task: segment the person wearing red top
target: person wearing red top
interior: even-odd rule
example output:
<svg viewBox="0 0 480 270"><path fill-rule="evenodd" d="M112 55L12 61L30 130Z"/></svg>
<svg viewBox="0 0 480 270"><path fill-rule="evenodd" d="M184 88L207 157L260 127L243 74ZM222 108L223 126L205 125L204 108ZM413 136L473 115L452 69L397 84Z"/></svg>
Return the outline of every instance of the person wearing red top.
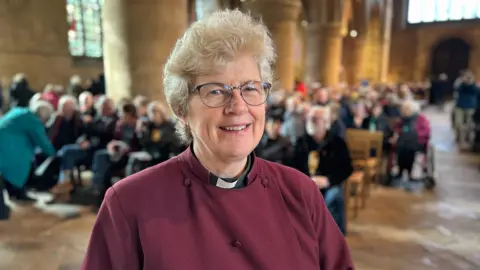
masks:
<svg viewBox="0 0 480 270"><path fill-rule="evenodd" d="M82 270L134 270L138 269L201 270L293 270L347 270L354 269L346 242L328 210L318 188L312 179L296 170L258 158L253 152L264 133L267 100L273 77L271 67L274 61L273 42L264 24L239 11L218 11L192 24L178 41L164 68L164 90L167 102L178 118L177 132L190 147L181 154L167 161L121 180L108 190L94 226Z"/></svg>

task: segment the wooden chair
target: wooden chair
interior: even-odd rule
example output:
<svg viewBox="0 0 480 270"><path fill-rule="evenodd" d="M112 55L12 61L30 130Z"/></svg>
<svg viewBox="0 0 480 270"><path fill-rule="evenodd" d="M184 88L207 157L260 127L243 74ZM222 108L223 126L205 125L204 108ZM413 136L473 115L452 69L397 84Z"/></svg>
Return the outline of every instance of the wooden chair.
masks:
<svg viewBox="0 0 480 270"><path fill-rule="evenodd" d="M359 200L365 201L366 197L366 184L369 180L368 179L369 171L366 165L370 157L371 141L369 136L363 136L357 132L362 130L347 129L346 134L346 142L350 155L354 169L354 171L351 176L347 179L347 183L345 185L345 197L346 209L348 208L351 195L350 191L352 186L355 187L354 216L357 217L359 205ZM358 192L360 188L360 195Z"/></svg>
<svg viewBox="0 0 480 270"><path fill-rule="evenodd" d="M362 195L361 206L363 209L366 205L366 199L370 194L371 182L379 182L379 179L382 173L383 156L382 152L383 148L383 133L378 131L376 132L371 132L367 130L350 130L349 134L353 139L357 139L362 138L363 140L367 140L370 147L367 159L363 158L358 159L352 158L353 166L358 169L363 169L366 174L364 178L364 183L362 187ZM376 151L375 152L375 157L370 155L372 150Z"/></svg>

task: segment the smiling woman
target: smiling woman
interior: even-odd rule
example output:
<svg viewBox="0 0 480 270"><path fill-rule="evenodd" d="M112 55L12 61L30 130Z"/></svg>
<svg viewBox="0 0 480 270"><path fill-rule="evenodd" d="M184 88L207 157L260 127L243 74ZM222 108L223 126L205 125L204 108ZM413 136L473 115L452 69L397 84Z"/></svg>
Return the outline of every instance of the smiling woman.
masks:
<svg viewBox="0 0 480 270"><path fill-rule="evenodd" d="M349 252L343 237L328 211L317 187L311 179L296 170L257 158L253 152L264 132L266 109L265 103L271 86L274 51L271 39L265 25L238 11L219 11L194 23L178 41L165 66L164 73L164 86L167 102L179 120L177 130L189 148L179 156L120 181L109 190L98 215L84 263L83 269L94 270L122 269L223 270L271 269L280 270L344 270L353 269Z"/></svg>

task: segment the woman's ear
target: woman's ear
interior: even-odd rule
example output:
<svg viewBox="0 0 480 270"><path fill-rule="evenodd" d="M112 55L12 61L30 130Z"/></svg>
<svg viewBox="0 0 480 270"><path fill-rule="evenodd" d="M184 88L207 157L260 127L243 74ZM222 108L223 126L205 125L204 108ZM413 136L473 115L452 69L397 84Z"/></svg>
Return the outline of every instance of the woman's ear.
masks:
<svg viewBox="0 0 480 270"><path fill-rule="evenodd" d="M188 122L186 117L178 117L178 119L180 122L181 123L185 126L188 126Z"/></svg>

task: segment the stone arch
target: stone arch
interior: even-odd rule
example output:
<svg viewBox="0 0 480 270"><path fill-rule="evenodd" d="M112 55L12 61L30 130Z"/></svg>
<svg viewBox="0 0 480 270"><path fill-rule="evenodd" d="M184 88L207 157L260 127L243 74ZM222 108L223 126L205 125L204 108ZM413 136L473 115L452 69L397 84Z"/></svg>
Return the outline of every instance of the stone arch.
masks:
<svg viewBox="0 0 480 270"><path fill-rule="evenodd" d="M461 71L469 68L469 64L471 56L472 45L462 37L455 36L445 37L439 40L431 46L430 53L430 75L437 78L440 73L447 73L449 80L453 85L454 80L458 77Z"/></svg>
<svg viewBox="0 0 480 270"><path fill-rule="evenodd" d="M435 62L442 60L434 57L443 57L454 58L445 60L455 60L455 58L459 57L458 61L463 61L463 68L468 68L470 53L473 48L470 42L466 41L463 37L455 36L451 36L447 37L444 37L438 40L430 48L431 75L437 75L434 73L442 73L444 71L440 70L444 67L434 67ZM439 55L445 53L451 53L455 55ZM437 72L434 70L438 70Z"/></svg>

